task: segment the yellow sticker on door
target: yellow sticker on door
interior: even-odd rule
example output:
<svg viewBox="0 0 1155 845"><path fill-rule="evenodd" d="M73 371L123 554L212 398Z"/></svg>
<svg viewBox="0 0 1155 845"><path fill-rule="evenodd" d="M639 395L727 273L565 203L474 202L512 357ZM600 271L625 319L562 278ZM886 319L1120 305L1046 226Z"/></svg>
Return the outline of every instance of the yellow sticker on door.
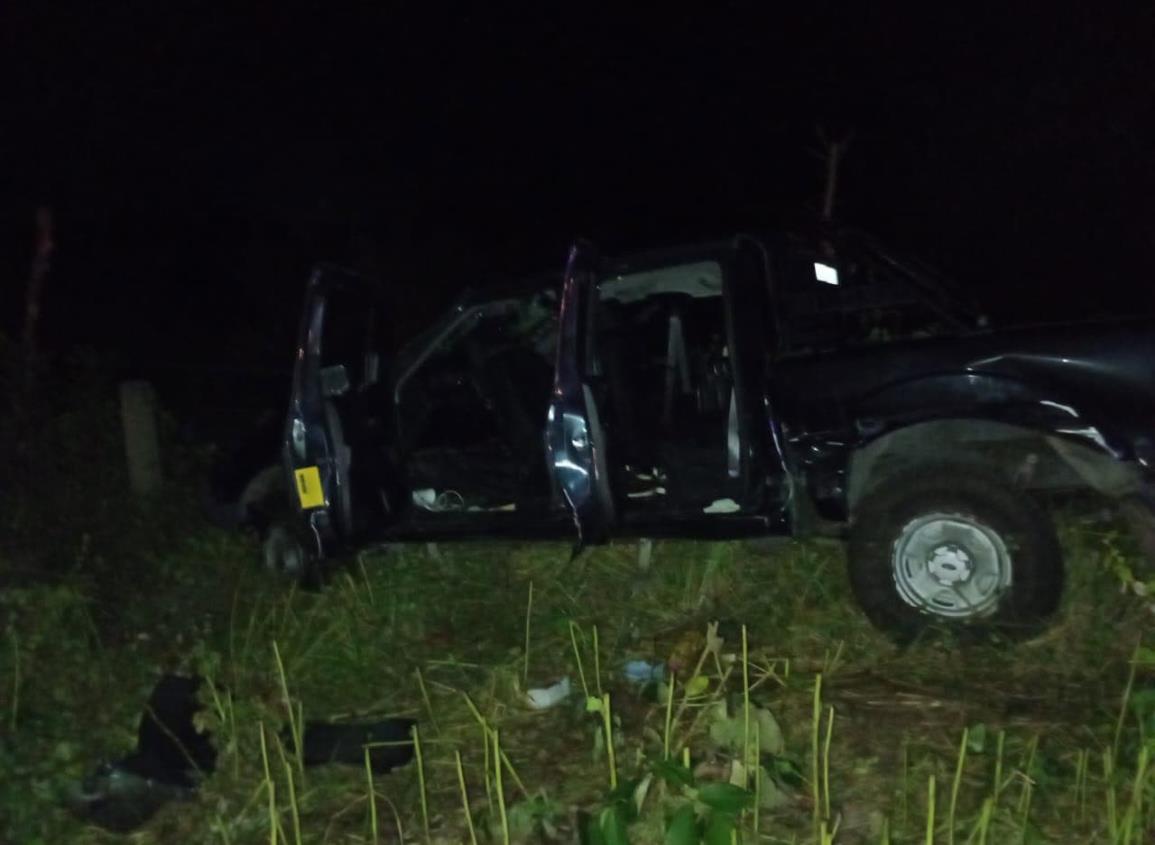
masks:
<svg viewBox="0 0 1155 845"><path fill-rule="evenodd" d="M320 507L325 504L325 500L318 469L315 465L295 470L295 475L298 495L301 507L306 509Z"/></svg>

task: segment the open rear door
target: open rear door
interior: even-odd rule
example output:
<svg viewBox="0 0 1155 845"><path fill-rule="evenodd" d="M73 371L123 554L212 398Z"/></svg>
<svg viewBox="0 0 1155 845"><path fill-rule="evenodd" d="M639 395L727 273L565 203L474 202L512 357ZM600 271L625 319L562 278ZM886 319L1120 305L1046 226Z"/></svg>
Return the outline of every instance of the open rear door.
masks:
<svg viewBox="0 0 1155 845"><path fill-rule="evenodd" d="M589 383L589 337L597 295L600 258L593 246L579 241L571 248L566 268L560 306L557 359L554 385L547 417L546 440L549 468L573 515L578 534L577 551L584 545L604 541L616 517L608 470L605 435Z"/></svg>
<svg viewBox="0 0 1155 845"><path fill-rule="evenodd" d="M365 531L370 512L377 509L380 468L373 459L376 452L368 441L367 422L382 413L380 393L382 362L380 356L381 314L370 281L335 267L323 267L316 270L308 286L298 346L284 446L284 459L297 506L321 556L337 550Z"/></svg>

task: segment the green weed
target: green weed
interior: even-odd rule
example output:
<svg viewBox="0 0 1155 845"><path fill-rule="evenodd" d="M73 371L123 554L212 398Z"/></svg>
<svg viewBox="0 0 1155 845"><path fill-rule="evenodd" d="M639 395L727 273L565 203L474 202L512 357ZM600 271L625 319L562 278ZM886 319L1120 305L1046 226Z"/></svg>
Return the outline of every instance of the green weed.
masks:
<svg viewBox="0 0 1155 845"><path fill-rule="evenodd" d="M117 612L93 578L109 563L96 535L75 572L0 593L7 642L0 652L0 707L6 732L0 747L0 796L3 842L107 842L61 809L58 796L102 758L128 752L146 692L159 671L196 671L206 676L204 721L222 756L197 805L171 804L136 837L138 842L380 843L410 833L427 842L585 841L597 843L796 842L1135 843L1155 836L1155 786L1150 759L1155 733L1155 655L1121 631L1141 630L1148 611L1141 596L1118 590L1117 563L1131 553L1101 526L1074 514L1062 522L1072 584L1056 625L1040 639L1017 647L929 645L897 650L865 623L851 601L838 547L827 543L733 544L656 543L645 571L630 543L595 550L571 568L565 544L467 544L442 546L435 560L420 546L364 556L320 595L285 590L255 570L251 545L205 528L174 531L138 592L119 586ZM306 707L310 718L355 719L404 714L421 720L415 763L385 776L336 766L305 770L300 738ZM533 711L524 690L576 673L581 692L551 710ZM687 657L660 682L634 686L621 677L627 659L664 663L674 655Z"/></svg>

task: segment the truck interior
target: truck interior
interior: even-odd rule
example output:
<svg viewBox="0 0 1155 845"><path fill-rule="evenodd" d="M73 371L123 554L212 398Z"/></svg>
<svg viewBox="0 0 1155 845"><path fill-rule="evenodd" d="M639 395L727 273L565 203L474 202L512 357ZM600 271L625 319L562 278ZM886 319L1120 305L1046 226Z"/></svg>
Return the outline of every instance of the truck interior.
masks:
<svg viewBox="0 0 1155 845"><path fill-rule="evenodd" d="M710 515L740 511L739 432L727 337L721 266L715 261L700 261L605 278L599 283L585 371L605 429L610 478L618 513L628 522L676 514ZM425 340L427 347L395 384L395 466L403 468L409 516L420 523L499 519L508 523L568 514L551 480L544 450L544 428L554 374L559 291L554 285L529 294L466 307Z"/></svg>
<svg viewBox="0 0 1155 845"><path fill-rule="evenodd" d="M732 513L738 511L738 416L729 357L721 265L711 259L606 278L598 285L598 306L593 317L593 358L587 367L606 429L613 487L624 519L658 513L667 514Z"/></svg>
<svg viewBox="0 0 1155 845"><path fill-rule="evenodd" d="M413 515L420 519L430 514L480 514L517 513L540 516L551 508L551 483L545 467L542 433L553 379L558 291L548 288L523 297L502 299L462 309L440 334L432 337L415 366L395 383L395 465L403 469Z"/></svg>

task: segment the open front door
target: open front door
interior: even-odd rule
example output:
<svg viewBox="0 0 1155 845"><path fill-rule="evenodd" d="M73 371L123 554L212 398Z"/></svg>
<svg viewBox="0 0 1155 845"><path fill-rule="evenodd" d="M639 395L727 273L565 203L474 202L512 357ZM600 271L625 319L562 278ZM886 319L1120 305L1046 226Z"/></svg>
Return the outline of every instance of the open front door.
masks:
<svg viewBox="0 0 1155 845"><path fill-rule="evenodd" d="M567 263L560 306L557 359L554 385L547 417L546 440L548 460L554 479L573 515L578 532L578 547L604 541L616 517L608 470L605 435L588 381L590 328L596 301L600 259L592 245L580 242L572 246Z"/></svg>
<svg viewBox="0 0 1155 845"><path fill-rule="evenodd" d="M332 266L317 269L309 283L301 324L284 445L284 460L297 507L315 542L317 552L323 556L353 541L371 519L369 512L378 510L382 480L371 438L372 421L383 413L382 403L381 314L370 281Z"/></svg>

